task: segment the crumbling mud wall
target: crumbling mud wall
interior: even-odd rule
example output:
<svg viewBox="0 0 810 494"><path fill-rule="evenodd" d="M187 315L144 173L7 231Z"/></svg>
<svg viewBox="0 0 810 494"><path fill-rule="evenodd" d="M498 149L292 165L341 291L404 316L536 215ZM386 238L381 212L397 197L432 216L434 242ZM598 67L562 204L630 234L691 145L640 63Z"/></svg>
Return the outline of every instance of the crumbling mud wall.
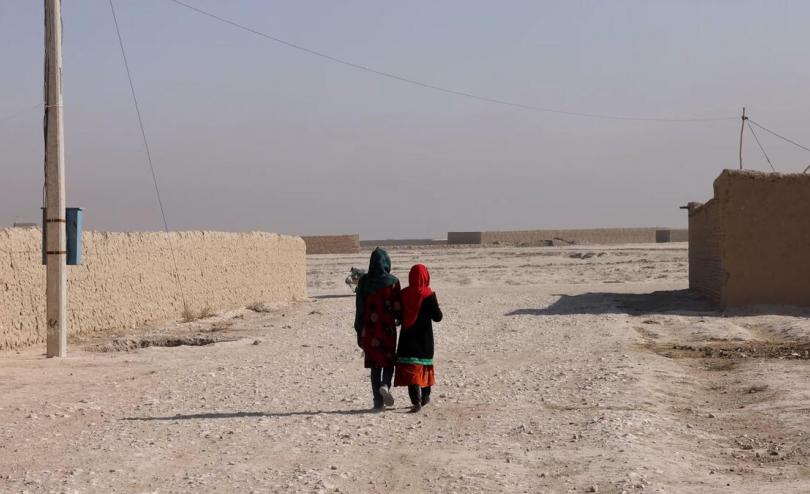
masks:
<svg viewBox="0 0 810 494"><path fill-rule="evenodd" d="M360 246L359 235L354 234L352 235L335 235L313 236L304 236L302 237L306 245L306 254L353 254L359 252Z"/></svg>
<svg viewBox="0 0 810 494"><path fill-rule="evenodd" d="M191 310L198 313L206 307L214 310L239 308L254 302L286 302L306 298L306 263L304 242L299 238L266 233L229 233L207 232L155 233L120 233L86 232L84 238L83 265L68 267L68 326L70 335L144 326L153 323L180 319L184 307L169 246L169 238L174 248L180 285ZM40 230L7 229L0 232L0 349L7 349L45 342L45 268L41 263Z"/></svg>

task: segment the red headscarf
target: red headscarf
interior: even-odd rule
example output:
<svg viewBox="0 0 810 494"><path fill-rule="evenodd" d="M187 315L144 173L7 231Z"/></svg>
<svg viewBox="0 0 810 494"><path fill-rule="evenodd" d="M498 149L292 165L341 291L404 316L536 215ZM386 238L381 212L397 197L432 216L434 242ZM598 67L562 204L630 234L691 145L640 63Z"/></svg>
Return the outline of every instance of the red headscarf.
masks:
<svg viewBox="0 0 810 494"><path fill-rule="evenodd" d="M409 275L409 286L402 290L403 310L403 329L411 327L416 323L423 300L433 294L433 292L429 285L430 281L430 275L427 267L421 264L416 264L411 269Z"/></svg>

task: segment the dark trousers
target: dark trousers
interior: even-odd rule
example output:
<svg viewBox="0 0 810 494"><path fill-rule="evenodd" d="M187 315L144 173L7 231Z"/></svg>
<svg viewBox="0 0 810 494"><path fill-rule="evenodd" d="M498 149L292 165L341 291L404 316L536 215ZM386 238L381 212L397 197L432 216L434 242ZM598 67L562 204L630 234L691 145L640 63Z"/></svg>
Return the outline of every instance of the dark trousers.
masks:
<svg viewBox="0 0 810 494"><path fill-rule="evenodd" d="M431 387L425 387L421 388L417 385L409 385L408 390L409 396L413 405L417 405L421 406L426 404L430 399Z"/></svg>
<svg viewBox="0 0 810 494"><path fill-rule="evenodd" d="M370 369L370 376L373 394L374 406L383 406L383 399L379 392L380 386L384 385L389 388L391 387L394 373L394 366L382 368L380 367L374 367Z"/></svg>

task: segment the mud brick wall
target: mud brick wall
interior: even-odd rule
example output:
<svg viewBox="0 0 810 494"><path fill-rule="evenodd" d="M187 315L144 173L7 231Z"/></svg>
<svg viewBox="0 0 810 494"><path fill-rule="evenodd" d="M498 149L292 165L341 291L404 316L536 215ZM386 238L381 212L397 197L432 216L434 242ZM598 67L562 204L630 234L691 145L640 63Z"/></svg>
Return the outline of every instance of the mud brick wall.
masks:
<svg viewBox="0 0 810 494"><path fill-rule="evenodd" d="M722 303L722 297L724 272L722 268L721 247L720 205L716 200L712 200L689 214L689 288L700 292L714 303Z"/></svg>
<svg viewBox="0 0 810 494"><path fill-rule="evenodd" d="M175 251L180 281L191 311L198 311L207 307L215 310L240 308L254 302L286 302L306 298L306 263L304 242L299 238L266 233L183 232L179 233L119 233L85 232L83 265L68 267L68 321L69 335L136 327L180 319L183 307L168 241L170 237ZM45 268L41 263L41 239L39 229L6 229L0 231L0 350L45 342Z"/></svg>
<svg viewBox="0 0 810 494"><path fill-rule="evenodd" d="M706 204L689 211L689 270L690 286L725 307L745 306L767 304L810 306L810 205L810 175L766 173L750 171L726 170L714 181L714 198Z"/></svg>
<svg viewBox="0 0 810 494"><path fill-rule="evenodd" d="M714 182L715 194L721 205L721 247L722 263L726 278L722 300L726 306L742 306L756 304L779 304L810 306L810 174L782 174L727 170Z"/></svg>
<svg viewBox="0 0 810 494"><path fill-rule="evenodd" d="M306 254L354 254L359 252L360 246L359 235L354 234L352 235L336 235L314 236L304 236L302 237L306 245Z"/></svg>

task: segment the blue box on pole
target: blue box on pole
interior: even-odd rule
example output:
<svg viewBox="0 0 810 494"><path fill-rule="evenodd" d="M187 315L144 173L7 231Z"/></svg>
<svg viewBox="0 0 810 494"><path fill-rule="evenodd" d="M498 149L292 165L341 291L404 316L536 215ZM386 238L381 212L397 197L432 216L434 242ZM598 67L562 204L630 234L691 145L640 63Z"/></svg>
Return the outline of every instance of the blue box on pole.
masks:
<svg viewBox="0 0 810 494"><path fill-rule="evenodd" d="M66 222L66 265L80 265L82 260L82 240L83 218L83 208L66 208L65 216ZM47 231L46 208L42 208L42 261L43 265L47 265Z"/></svg>
<svg viewBox="0 0 810 494"><path fill-rule="evenodd" d="M47 208L41 206L42 218L42 228L41 232L42 244L42 264L47 266L47 256L46 252L47 242L47 227L46 216Z"/></svg>
<svg viewBox="0 0 810 494"><path fill-rule="evenodd" d="M67 254L66 265L80 265L82 260L82 240L83 218L83 212L82 208L66 208L66 236Z"/></svg>

